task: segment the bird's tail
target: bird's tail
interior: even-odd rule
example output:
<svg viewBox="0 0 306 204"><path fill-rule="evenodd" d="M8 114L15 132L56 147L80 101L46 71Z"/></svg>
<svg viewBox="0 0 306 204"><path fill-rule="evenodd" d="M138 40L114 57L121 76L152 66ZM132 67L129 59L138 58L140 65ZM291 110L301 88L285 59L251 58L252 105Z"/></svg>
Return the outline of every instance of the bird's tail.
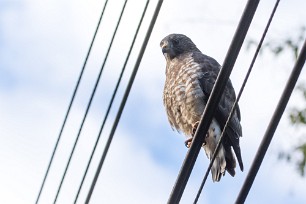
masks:
<svg viewBox="0 0 306 204"><path fill-rule="evenodd" d="M224 147L225 155L226 165L226 169L229 174L234 177L235 176L236 160L232 149L231 146L225 145Z"/></svg>
<svg viewBox="0 0 306 204"><path fill-rule="evenodd" d="M219 182L221 178L225 173L226 167L226 163L224 151L223 147L220 147L220 149L215 159L211 168L211 170L213 182ZM211 160L213 153L214 152L212 152L210 157L209 157Z"/></svg>
<svg viewBox="0 0 306 204"><path fill-rule="evenodd" d="M214 182L216 181L218 182L225 173L226 167L226 152L222 144L221 144L220 148L218 152L211 168L212 178ZM217 143L215 135L213 131L209 130L208 133L208 138L207 136L205 140L206 144L203 147L208 158L211 160L214 151Z"/></svg>
<svg viewBox="0 0 306 204"><path fill-rule="evenodd" d="M212 178L214 182L216 181L218 182L225 173L225 171L229 171L228 172L231 176L235 176L236 160L230 145L225 145L224 147L223 142L221 145L211 168ZM211 160L216 147L220 136L220 132L219 127L215 126L210 128L209 129L208 134L205 139L205 145L203 146L206 154L209 159ZM212 126L214 125L212 122Z"/></svg>

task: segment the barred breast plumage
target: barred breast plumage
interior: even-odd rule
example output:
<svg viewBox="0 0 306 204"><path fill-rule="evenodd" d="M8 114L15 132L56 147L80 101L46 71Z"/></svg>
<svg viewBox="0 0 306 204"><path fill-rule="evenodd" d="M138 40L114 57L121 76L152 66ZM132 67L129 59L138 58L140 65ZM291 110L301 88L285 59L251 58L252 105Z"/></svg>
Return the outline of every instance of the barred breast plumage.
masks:
<svg viewBox="0 0 306 204"><path fill-rule="evenodd" d="M167 76L165 85L164 90L164 104L166 107L171 125L180 131L184 132L186 135L191 136L192 134L192 128L195 123L199 121L205 107L204 94L201 88L199 80L204 74L198 64L194 62L191 56L187 56L180 59L174 60L167 68ZM177 71L174 65L178 63L182 65Z"/></svg>

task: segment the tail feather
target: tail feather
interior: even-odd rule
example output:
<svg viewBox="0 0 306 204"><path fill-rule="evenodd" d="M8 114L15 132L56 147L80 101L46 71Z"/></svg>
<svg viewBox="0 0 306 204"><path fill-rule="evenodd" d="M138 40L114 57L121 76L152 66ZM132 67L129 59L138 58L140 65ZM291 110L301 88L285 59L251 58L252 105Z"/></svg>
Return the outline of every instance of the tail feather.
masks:
<svg viewBox="0 0 306 204"><path fill-rule="evenodd" d="M226 169L231 176L233 177L235 176L236 160L233 152L231 148L231 146L226 145L222 145L224 146L225 154L226 165Z"/></svg>
<svg viewBox="0 0 306 204"><path fill-rule="evenodd" d="M236 162L235 158L231 149L230 150L228 153L221 143L221 145L219 150L211 168L212 178L212 179L215 183L216 181L219 182L221 178L221 176L224 176L226 171L233 177L235 176L235 172ZM213 155L213 151L210 151L208 147L204 146L204 149L206 153L208 158L211 160L211 159Z"/></svg>
<svg viewBox="0 0 306 204"><path fill-rule="evenodd" d="M225 151L223 146L222 143L218 152L211 168L212 178L213 181L220 181L222 175L223 176L225 174L226 166ZM203 147L208 158L211 160L212 156L217 144L217 140L215 132L216 130L215 126L214 128L210 128L208 132L208 137L205 138L206 143Z"/></svg>
<svg viewBox="0 0 306 204"><path fill-rule="evenodd" d="M212 178L213 182L220 181L221 177L224 176L226 170L231 176L235 176L236 161L233 150L232 149L230 145L227 145L222 143L211 168ZM219 127L215 125L214 120L213 121L210 128L209 129L207 137L205 139L206 144L203 147L208 158L211 160L212 156L215 149L220 136L220 131Z"/></svg>
<svg viewBox="0 0 306 204"><path fill-rule="evenodd" d="M244 168L242 159L241 154L241 152L239 144L239 134L238 137L234 130L230 127L229 126L227 133L228 137L231 142L231 146L232 146L235 153L236 157L238 161L239 166L241 170L242 172Z"/></svg>
<svg viewBox="0 0 306 204"><path fill-rule="evenodd" d="M218 183L220 180L222 175L223 176L224 176L226 168L226 162L225 160L223 148L221 148L213 163L211 170L213 182L217 181ZM212 156L211 154L211 156L210 159Z"/></svg>

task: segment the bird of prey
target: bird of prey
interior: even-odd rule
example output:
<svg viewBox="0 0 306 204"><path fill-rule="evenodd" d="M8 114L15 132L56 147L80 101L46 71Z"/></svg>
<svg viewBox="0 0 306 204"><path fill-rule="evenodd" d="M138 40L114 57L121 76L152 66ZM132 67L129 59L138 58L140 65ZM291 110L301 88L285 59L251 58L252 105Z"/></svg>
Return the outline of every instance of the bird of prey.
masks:
<svg viewBox="0 0 306 204"><path fill-rule="evenodd" d="M170 34L161 41L160 46L165 57L166 61L166 79L164 87L163 100L167 115L172 128L184 133L188 138L185 143L189 148L196 130L218 74L221 66L216 60L202 53L188 37L182 34ZM225 174L225 169L231 176L235 175L236 160L232 150L233 149L239 164L241 171L243 171L243 165L239 143L239 139L242 135L242 128L240 122L241 118L238 103L233 115L229 123L220 147L211 169L212 177L213 181L220 181L221 177ZM230 80L227 83L223 94L207 133L203 144L204 149L208 158L211 159L221 133L236 97L234 89Z"/></svg>

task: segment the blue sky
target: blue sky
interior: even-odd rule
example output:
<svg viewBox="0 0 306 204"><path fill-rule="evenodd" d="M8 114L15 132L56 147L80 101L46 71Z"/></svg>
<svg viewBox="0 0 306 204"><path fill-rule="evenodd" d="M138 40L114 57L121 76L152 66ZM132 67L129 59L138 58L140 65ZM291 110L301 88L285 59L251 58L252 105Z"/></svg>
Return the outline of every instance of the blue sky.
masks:
<svg viewBox="0 0 306 204"><path fill-rule="evenodd" d="M41 183L73 90L103 5L105 1L61 0L63 1L3 0L0 4L0 77L0 158L1 162L0 175L0 203L34 203ZM162 94L165 77L165 61L159 47L160 39L171 33L183 33L190 37L202 52L213 57L222 64L224 58L246 2L245 0L223 1L181 1L170 0L164 2L141 64L107 158L92 198L92 203L166 203L187 150L184 145L184 136L172 131L168 123L162 102ZM212 183L210 175L201 197L199 203L234 203L278 100L294 62L289 52L285 52L281 58L276 58L265 51L257 61L240 103L242 116L243 136L241 140L242 155L245 166L245 172L238 171L234 178L227 175L218 183ZM126 11L107 62L96 94L60 195L57 203L72 203L88 158L101 124L112 91L128 50L129 45L145 2L132 0L127 3ZM288 125L288 110L281 121L270 148L247 199L247 203L306 203L305 191L306 181L298 176L294 168L286 163L277 161L278 150L289 149L298 142L299 136L303 129L297 129ZM85 110L86 104L101 65L123 1L110 1L106 12L82 82L41 199L41 203L52 203L75 137ZM301 0L281 1L267 37L268 40L277 41L296 34L299 27L305 23L306 16L305 12L306 2ZM78 203L83 203L110 129L131 70L134 64L156 2L152 0L149 5L148 12L127 68L126 74L107 123L83 189ZM182 199L182 203L192 203L208 164L207 156L201 151ZM246 39L259 39L275 1L261 1ZM254 48L247 51L245 44L230 78L237 92L251 60ZM298 94L294 93L288 107L304 104ZM305 80L305 70L300 81Z"/></svg>

